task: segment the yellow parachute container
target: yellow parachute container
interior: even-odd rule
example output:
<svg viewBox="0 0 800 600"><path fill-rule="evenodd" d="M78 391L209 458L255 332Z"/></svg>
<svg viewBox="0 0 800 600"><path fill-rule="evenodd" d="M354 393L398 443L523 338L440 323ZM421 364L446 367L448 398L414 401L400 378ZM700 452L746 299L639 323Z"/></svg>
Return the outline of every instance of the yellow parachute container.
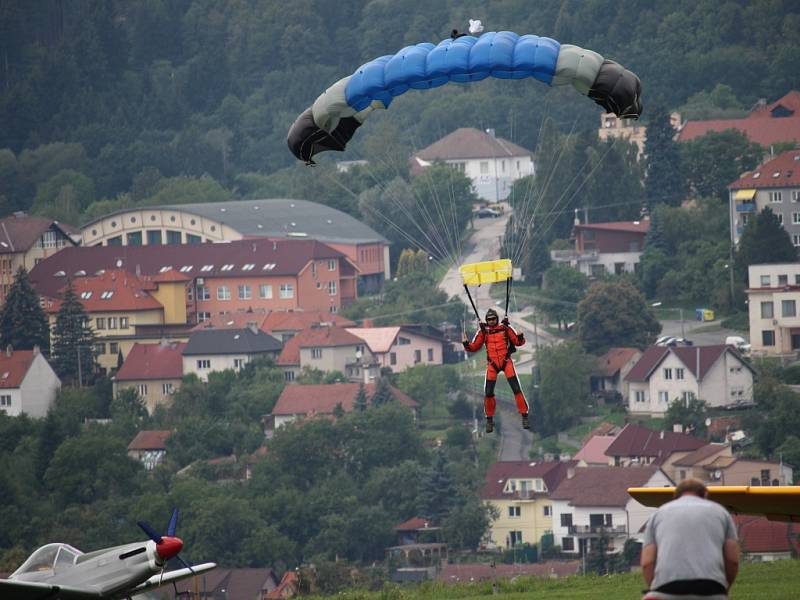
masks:
<svg viewBox="0 0 800 600"><path fill-rule="evenodd" d="M478 262L474 263L465 264L460 267L459 271L466 285L478 285L505 281L513 276L511 259L498 259L500 260Z"/></svg>

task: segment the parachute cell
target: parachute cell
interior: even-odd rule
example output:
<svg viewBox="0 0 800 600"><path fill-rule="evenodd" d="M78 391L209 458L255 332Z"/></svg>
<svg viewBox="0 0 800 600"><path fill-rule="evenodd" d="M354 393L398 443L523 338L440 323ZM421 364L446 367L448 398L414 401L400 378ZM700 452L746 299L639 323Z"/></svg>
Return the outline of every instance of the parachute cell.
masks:
<svg viewBox="0 0 800 600"><path fill-rule="evenodd" d="M467 83L491 77L506 79L534 78L549 85L571 85L607 110L623 118L638 118L642 112L640 80L634 73L595 52L572 45L562 45L550 38L504 31L446 39L438 44L422 43L406 47L393 55L381 56L359 67L355 73L336 82L318 97L312 106L300 115L289 130L287 141L290 149L296 157L310 163L314 155L325 150L344 150L347 143L372 110L388 108L395 97L411 89L430 89L452 82Z"/></svg>

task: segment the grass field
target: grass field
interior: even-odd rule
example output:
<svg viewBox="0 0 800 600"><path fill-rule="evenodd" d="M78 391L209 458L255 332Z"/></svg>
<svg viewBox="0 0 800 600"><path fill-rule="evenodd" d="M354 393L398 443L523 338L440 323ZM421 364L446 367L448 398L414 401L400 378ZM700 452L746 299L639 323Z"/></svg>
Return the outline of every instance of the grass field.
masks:
<svg viewBox="0 0 800 600"><path fill-rule="evenodd" d="M518 578L514 580L499 580L494 594L491 582L449 585L437 583L426 583L414 588L388 587L379 592L349 592L337 594L339 600L426 600L483 598L490 597L494 600L514 600L528 598L539 600L629 600L636 600L642 597L643 582L639 573L630 573L625 575L573 577L558 579L530 578ZM731 600L788 600L800 597L800 563L794 559L776 562L743 565L737 581L730 596Z"/></svg>

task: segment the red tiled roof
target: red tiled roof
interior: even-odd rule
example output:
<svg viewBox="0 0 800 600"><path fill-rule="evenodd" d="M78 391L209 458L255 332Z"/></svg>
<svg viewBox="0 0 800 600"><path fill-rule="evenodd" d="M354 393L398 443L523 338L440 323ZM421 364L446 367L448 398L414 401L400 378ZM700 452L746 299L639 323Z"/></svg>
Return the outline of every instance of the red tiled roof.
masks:
<svg viewBox="0 0 800 600"><path fill-rule="evenodd" d="M35 357L33 350L12 350L10 356L5 350L0 353L0 389L12 389L20 387Z"/></svg>
<svg viewBox="0 0 800 600"><path fill-rule="evenodd" d="M565 577L577 574L580 570L580 561L571 560L569 561L548 561L537 563L526 563L508 564L498 563L493 567L487 563L448 563L443 565L438 576L438 580L447 583L467 582L491 580L496 577L509 578L520 576L555 577Z"/></svg>
<svg viewBox="0 0 800 600"><path fill-rule="evenodd" d="M704 441L686 434L673 432L658 432L630 422L616 437L606 451L606 455L610 457L618 456L627 457L641 456L665 458L674 451L693 451L705 445Z"/></svg>
<svg viewBox="0 0 800 600"><path fill-rule="evenodd" d="M493 158L523 156L532 156L532 152L507 140L493 136L474 128L458 128L443 138L416 153L415 156L427 161L440 160L449 160L479 158Z"/></svg>
<svg viewBox="0 0 800 600"><path fill-rule="evenodd" d="M613 376L618 372L631 360L637 355L641 355L641 351L636 348L621 348L611 348L603 355L598 358L596 364L596 373L609 377Z"/></svg>
<svg viewBox="0 0 800 600"><path fill-rule="evenodd" d="M740 428L741 418L737 416L735 417L711 417L711 424L708 428L709 435L713 437L720 437L726 435L729 431L734 431Z"/></svg>
<svg viewBox="0 0 800 600"><path fill-rule="evenodd" d="M800 150L793 150L782 153L775 158L764 163L755 169L745 173L737 180L729 185L729 189L776 188L795 187L800 185Z"/></svg>
<svg viewBox="0 0 800 600"><path fill-rule="evenodd" d="M762 105L758 105L752 109L749 115L750 118L773 118L772 113L777 107L782 107L796 113L800 113L800 92L795 90L791 90L781 98L770 104Z"/></svg>
<svg viewBox="0 0 800 600"><path fill-rule="evenodd" d="M572 458L577 461L582 460L589 464L608 464L609 459L605 452L615 439L613 436L602 435L591 437Z"/></svg>
<svg viewBox="0 0 800 600"><path fill-rule="evenodd" d="M798 539L800 532L800 524L769 520L762 516L740 515L734 515L733 518L736 525L740 543L744 553L752 553L791 552L796 555L800 552L800 543Z"/></svg>
<svg viewBox="0 0 800 600"><path fill-rule="evenodd" d="M640 233L645 234L650 230L650 219L644 219L640 221L632 221L614 222L587 224L578 224L574 225L574 229L602 230L613 231L620 231Z"/></svg>
<svg viewBox="0 0 800 600"><path fill-rule="evenodd" d="M712 443L701 447L688 454L682 458L672 463L677 466L694 466L725 450L729 446L726 444L716 444Z"/></svg>
<svg viewBox="0 0 800 600"><path fill-rule="evenodd" d="M186 274L171 268L163 272L161 272L147 278L152 282L161 283L187 282L193 279Z"/></svg>
<svg viewBox="0 0 800 600"><path fill-rule="evenodd" d="M269 333L276 331L300 331L316 324L327 323L331 323L341 327L353 327L355 323L338 314L317 310L290 310L286 311L272 311L267 316L261 327L265 331Z"/></svg>
<svg viewBox="0 0 800 600"><path fill-rule="evenodd" d="M652 466L610 467L595 467L575 468L573 477L563 479L555 490L550 495L551 500L567 500L573 506L593 506L624 507L631 498L626 491L630 487L644 487L660 468Z"/></svg>
<svg viewBox="0 0 800 600"><path fill-rule="evenodd" d="M191 329L195 331L206 329L242 329L253 324L258 328L265 331L262 326L268 315L268 311L264 309L253 309L245 311L239 311L223 315L217 314L212 315L209 320L199 323Z"/></svg>
<svg viewBox="0 0 800 600"><path fill-rule="evenodd" d="M564 463L557 461L544 462L522 461L501 461L491 464L485 476L482 494L482 499L504 499L513 498L513 494L503 492L508 479L526 479L543 478L546 488L542 493L552 492L563 478L566 477L567 468L574 465L574 463Z"/></svg>
<svg viewBox="0 0 800 600"><path fill-rule="evenodd" d="M348 261L344 254L323 243L313 240L288 239L284 240L249 239L229 242L159 246L102 246L66 248L36 265L30 272L31 282L39 293L46 296L52 296L65 284L64 276L57 276L59 272L72 274L80 270L90 273L117 268L139 273L145 276L155 276L166 266L178 271L182 268L192 268L185 272L189 277L220 278L233 278L275 276L295 276L303 270L310 260L333 258ZM231 269L221 270L225 265Z"/></svg>
<svg viewBox="0 0 800 600"><path fill-rule="evenodd" d="M645 382L662 361L671 353L675 355L698 380L702 380L711 368L725 352L730 352L741 361L742 365L751 368L745 361L741 360L739 353L732 346L720 345L710 345L708 346L677 346L673 347L653 346L647 348L639 360L625 378L626 381Z"/></svg>
<svg viewBox="0 0 800 600"><path fill-rule="evenodd" d="M418 517L413 517L402 523L395 526L394 529L396 531L415 531L432 527L431 521Z"/></svg>
<svg viewBox="0 0 800 600"><path fill-rule="evenodd" d="M135 275L124 270L114 269L96 275L75 277L72 281L74 291L86 311L90 313L97 312L129 311L134 310L155 310L163 308L162 304L150 295L143 287L142 281ZM58 312L66 285L59 290L55 299L47 305L47 312L54 313Z"/></svg>
<svg viewBox="0 0 800 600"><path fill-rule="evenodd" d="M134 439L130 442L127 448L129 450L162 450L166 449L166 440L171 436L171 431L163 430L146 430L138 432Z"/></svg>
<svg viewBox="0 0 800 600"><path fill-rule="evenodd" d="M297 594L299 587L298 577L296 572L292 570L289 570L284 573L283 577L277 587L265 595L266 600L280 600L292 597Z"/></svg>
<svg viewBox="0 0 800 600"><path fill-rule="evenodd" d="M168 379L179 379L183 376L182 361L182 353L187 344L183 342L172 342L168 343L148 344L135 343L129 352L122 366L113 377L117 381Z"/></svg>
<svg viewBox="0 0 800 600"><path fill-rule="evenodd" d="M343 328L336 326L330 327L311 327L301 331L286 342L276 362L280 365L298 365L300 361L300 349L311 347L334 347L363 345L364 341Z"/></svg>
<svg viewBox="0 0 800 600"><path fill-rule="evenodd" d="M0 219L0 254L26 252L39 240L44 233L52 228L59 230L65 237L71 241L70 234L79 233L72 227L44 217L24 215L8 216Z"/></svg>
<svg viewBox="0 0 800 600"><path fill-rule="evenodd" d="M353 406L360 384L356 383L337 383L335 384L320 384L310 385L294 384L286 386L277 401L272 413L273 415L318 414L332 414L339 403L345 412L353 411ZM396 400L407 407L417 407L418 403L400 390L392 386L391 389ZM377 384L370 383L365 385L368 399L374 394Z"/></svg>

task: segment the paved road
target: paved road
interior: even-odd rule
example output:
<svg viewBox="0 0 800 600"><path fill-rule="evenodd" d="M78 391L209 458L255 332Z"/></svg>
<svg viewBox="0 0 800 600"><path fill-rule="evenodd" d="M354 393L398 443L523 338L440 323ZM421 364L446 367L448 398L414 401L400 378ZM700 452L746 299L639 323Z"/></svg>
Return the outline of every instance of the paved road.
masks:
<svg viewBox="0 0 800 600"><path fill-rule="evenodd" d="M716 330L709 331L697 332L696 329L707 329L715 323L703 323L696 321L665 320L661 321L662 327L662 331L660 335L666 335L689 338L695 345L711 345L724 344L726 337L736 335L749 339L747 332L743 332L720 328Z"/></svg>

